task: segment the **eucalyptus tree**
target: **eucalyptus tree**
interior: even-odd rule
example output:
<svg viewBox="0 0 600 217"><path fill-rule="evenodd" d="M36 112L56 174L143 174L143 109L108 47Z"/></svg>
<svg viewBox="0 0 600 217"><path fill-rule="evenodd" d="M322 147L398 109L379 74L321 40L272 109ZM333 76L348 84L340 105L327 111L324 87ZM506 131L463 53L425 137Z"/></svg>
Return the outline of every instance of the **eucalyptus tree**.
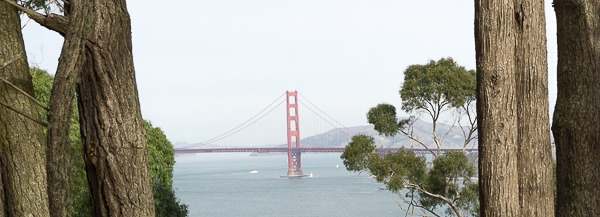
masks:
<svg viewBox="0 0 600 217"><path fill-rule="evenodd" d="M406 211L416 207L437 216L436 207L448 205L447 214L460 216L471 215L478 216L478 208L477 185L469 179L474 176L475 166L468 163L468 159L464 152L451 152L441 153L445 137L450 131L439 133L437 129L437 125L443 112L449 112L453 110L468 117L468 126L460 126L460 120L454 120L463 130L465 138L462 150L474 140L477 127L472 105L475 98L475 82L476 74L474 70L467 70L463 67L456 64L452 58L443 58L438 61L432 61L424 65L411 65L404 72L404 80L400 92L402 100L402 110L408 113L425 113L433 120L432 137L437 150L432 150L422 141L412 134L412 125L416 119L412 116L408 119L398 120L395 107L389 104L380 104L370 109L367 115L368 122L374 125L374 129L383 135L392 136L399 134L406 136L428 150L434 156L433 167L431 171L426 170L425 159L417 156L403 148L395 153L387 153L383 158L376 153L373 137L368 135L360 135L354 136L341 157L348 171L366 171L375 176L376 181L386 184L386 189L398 194L404 203L408 205ZM408 193L401 195L401 189L408 189Z"/></svg>
<svg viewBox="0 0 600 217"><path fill-rule="evenodd" d="M368 122L381 134L388 136L399 134L406 136L428 150L435 156L440 155L441 149L445 138L457 122L465 134L465 140L463 144L463 149L475 139L477 127L474 110L472 106L475 98L475 82L476 74L474 70L467 70L463 67L456 64L452 58L443 58L437 61L431 60L428 64L422 65L410 65L404 72L404 81L399 92L402 100L402 110L408 113L424 113L430 117L432 121L432 137L437 149L436 151L430 150L428 146L412 135L412 125L415 121L414 116L408 119L398 121L396 115L396 108L389 104L380 104L370 109L367 115ZM449 130L440 134L437 127L442 113L447 112L453 109L460 114L465 114L468 118L468 126L462 126L457 118Z"/></svg>
<svg viewBox="0 0 600 217"><path fill-rule="evenodd" d="M475 35L477 70L477 108L479 144L479 180L481 212L482 216L550 216L554 213L552 181L552 160L550 148L548 106L546 40L544 6L543 1L527 0L475 0Z"/></svg>
<svg viewBox="0 0 600 217"><path fill-rule="evenodd" d="M596 0L579 1L567 0L555 0L553 4L556 15L557 24L558 60L558 95L555 107L552 129L556 144L557 168L557 199L556 216L600 216L600 183L596 180L600 180L600 124L600 73L600 1Z"/></svg>

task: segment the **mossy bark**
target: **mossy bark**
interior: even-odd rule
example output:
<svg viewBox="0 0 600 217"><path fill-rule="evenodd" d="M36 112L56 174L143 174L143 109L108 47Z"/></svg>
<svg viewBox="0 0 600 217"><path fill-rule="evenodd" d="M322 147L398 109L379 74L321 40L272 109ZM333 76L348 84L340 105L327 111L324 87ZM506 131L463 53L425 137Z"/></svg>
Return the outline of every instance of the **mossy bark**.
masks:
<svg viewBox="0 0 600 217"><path fill-rule="evenodd" d="M8 212L9 216L49 216L46 175L46 142L42 126L3 106L0 106L0 162L2 169L2 179L6 196ZM16 8L4 2L0 2L0 64L5 62L24 52L24 46L19 15ZM0 71L0 75L29 94L33 96L33 87L26 57L23 57ZM0 82L0 101L18 109L29 115L39 119L39 114L36 105L28 98L2 82Z"/></svg>
<svg viewBox="0 0 600 217"><path fill-rule="evenodd" d="M85 46L89 32L86 28L86 18L91 16L92 11L80 0L71 0L69 5L65 8L65 13L69 21L66 29L65 40L62 49L57 70L54 79L50 97L50 110L48 114L48 121L49 125L47 133L47 142L48 146L47 155L48 186L49 204L51 216L58 217L71 216L72 212L72 199L69 197L71 188L70 172L71 162L69 162L69 152L71 140L69 134L75 96L76 85L79 80L81 70L85 60Z"/></svg>
<svg viewBox="0 0 600 217"><path fill-rule="evenodd" d="M553 3L557 21L558 64L557 71L558 94L554 114L552 129L556 145L557 167L557 201L556 216L600 216L600 72L600 0L555 0Z"/></svg>

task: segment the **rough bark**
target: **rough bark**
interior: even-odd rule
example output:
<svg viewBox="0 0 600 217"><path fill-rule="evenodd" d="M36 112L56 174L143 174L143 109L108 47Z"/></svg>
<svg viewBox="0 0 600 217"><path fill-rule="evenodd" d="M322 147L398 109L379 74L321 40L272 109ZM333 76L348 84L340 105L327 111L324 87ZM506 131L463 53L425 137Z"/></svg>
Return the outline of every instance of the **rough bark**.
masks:
<svg viewBox="0 0 600 217"><path fill-rule="evenodd" d="M47 144L48 144L47 155L48 188L50 212L52 216L58 217L71 216L72 208L72 201L69 196L71 183L70 176L69 148L71 143L69 135L70 131L71 118L73 114L73 105L76 87L82 67L85 61L85 48L86 38L89 34L89 29L86 29L86 25L90 26L91 11L81 0L70 0L71 5L65 8L70 19L68 25L57 71L55 75L50 98L50 109L48 117Z"/></svg>
<svg viewBox="0 0 600 217"><path fill-rule="evenodd" d="M513 1L507 0L475 0L475 29L477 76L477 102L479 149L479 172L480 206L481 216L519 216L520 211L518 197L517 143L518 137L517 108L515 66L514 58L515 54L515 43L513 26L515 25Z"/></svg>
<svg viewBox="0 0 600 217"><path fill-rule="evenodd" d="M481 216L551 216L554 211L552 180L552 164L550 148L547 82L547 65L544 6L542 1L526 0L510 0L498 1L476 0L475 32L478 79L477 90L477 104L479 135L479 152L481 157L479 163Z"/></svg>
<svg viewBox="0 0 600 217"><path fill-rule="evenodd" d="M5 188L8 212L12 216L49 216L46 177L46 143L42 126L3 106L0 106L0 162L2 169L2 179ZM16 8L4 2L0 2L0 63L9 60L24 51L24 45L21 32L20 19ZM7 80L29 94L33 96L33 87L26 57L22 58L1 70L0 75ZM0 101L39 119L39 114L36 106L29 98L0 81Z"/></svg>
<svg viewBox="0 0 600 217"><path fill-rule="evenodd" d="M544 2L535 0L515 0L515 35L516 39L515 68L517 91L518 148L517 157L517 164L519 180L519 190L520 216L552 216L554 212L554 198L552 162L550 135L548 92L546 34L545 24Z"/></svg>
<svg viewBox="0 0 600 217"><path fill-rule="evenodd" d="M124 0L112 0L108 1L92 0L83 0L89 4L93 4L93 13L90 38L95 44L88 43L86 51L86 62L81 74L81 81L77 88L82 140L84 147L84 155L91 196L93 216L154 216L154 204L150 180L146 135L140 109L132 54L131 31L129 15Z"/></svg>
<svg viewBox="0 0 600 217"><path fill-rule="evenodd" d="M555 0L553 3L557 21L558 63L557 71L558 93L555 109L552 129L556 145L557 167L557 201L556 216L600 216L600 153L600 0Z"/></svg>
<svg viewBox="0 0 600 217"><path fill-rule="evenodd" d="M5 197L4 185L2 179L3 178L2 175L4 172L2 172L2 168L0 166L0 217L5 217L6 210L5 209L6 198Z"/></svg>

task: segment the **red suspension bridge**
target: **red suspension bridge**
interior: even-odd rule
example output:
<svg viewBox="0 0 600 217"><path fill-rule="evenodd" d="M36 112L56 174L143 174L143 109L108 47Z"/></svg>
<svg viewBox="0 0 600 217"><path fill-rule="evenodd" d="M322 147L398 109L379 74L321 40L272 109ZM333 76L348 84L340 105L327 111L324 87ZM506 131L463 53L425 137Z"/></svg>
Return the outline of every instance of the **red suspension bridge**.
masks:
<svg viewBox="0 0 600 217"><path fill-rule="evenodd" d="M186 147L175 149L175 154L208 153L243 152L270 153L279 152L288 153L288 173L281 177L300 177L304 176L301 165L301 154L311 152L335 152L340 153L344 151L347 144L355 133L332 118L296 91L292 92L289 91L279 97L264 109L245 122L225 133L201 143ZM276 110L286 102L286 119L287 131L283 132L282 114L277 112L282 110ZM395 152L399 148L380 148L376 150L382 155L387 152ZM304 140L300 136L300 120L304 123L310 123L310 127L303 128ZM311 113L306 114L300 119L298 109L300 105ZM428 154L427 149L407 149L422 155ZM442 149L441 152L459 149ZM287 146L282 140L287 139ZM283 134L288 136L282 138Z"/></svg>

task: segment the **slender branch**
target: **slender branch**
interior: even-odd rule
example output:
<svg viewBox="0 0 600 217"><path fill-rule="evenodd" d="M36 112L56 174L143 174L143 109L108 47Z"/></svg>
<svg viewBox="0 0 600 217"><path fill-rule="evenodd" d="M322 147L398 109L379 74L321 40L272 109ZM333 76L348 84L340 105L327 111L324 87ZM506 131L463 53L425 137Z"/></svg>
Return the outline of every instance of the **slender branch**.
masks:
<svg viewBox="0 0 600 217"><path fill-rule="evenodd" d="M440 216L431 210L417 204L411 204L414 206L422 209L425 210L438 217L440 217Z"/></svg>
<svg viewBox="0 0 600 217"><path fill-rule="evenodd" d="M2 77L0 77L0 81L4 81L3 82L17 90L17 91L21 93L46 110L48 110L50 109L43 104L30 95L25 92L8 81Z"/></svg>
<svg viewBox="0 0 600 217"><path fill-rule="evenodd" d="M20 110L9 105L5 103L0 101L0 105L2 105L13 111L18 113L41 125L45 127L48 127L48 124L39 119L33 117Z"/></svg>
<svg viewBox="0 0 600 217"><path fill-rule="evenodd" d="M0 81L4 82L5 83L15 89L19 92L23 94L40 106L45 109L48 110L50 109L30 95L13 84L7 80L2 77L0 77ZM5 63L0 67L0 71L1 70L10 64L21 58L23 54L23 51L21 51L21 53L12 59Z"/></svg>
<svg viewBox="0 0 600 217"><path fill-rule="evenodd" d="M431 150L423 143L416 138L411 135L410 135L403 131L401 131L401 135L402 133L403 135L408 137L412 140L416 142L422 146L428 151L435 157L437 157L437 154L435 153Z"/></svg>
<svg viewBox="0 0 600 217"><path fill-rule="evenodd" d="M12 59L6 62L0 66L0 70L1 70L7 66L11 64L17 60L21 58L24 52L22 50L19 54Z"/></svg>
<svg viewBox="0 0 600 217"><path fill-rule="evenodd" d="M53 14L44 15L33 10L22 6L10 0L0 0L5 2L16 7L21 11L27 14L29 18L33 19L35 21L41 25L60 34L64 36L66 32L68 21L68 19L61 15Z"/></svg>
<svg viewBox="0 0 600 217"><path fill-rule="evenodd" d="M412 206L417 207L429 212L430 213L438 217L440 217L440 216L431 210L424 207L416 204L417 203L413 203L413 198L414 196L411 197L411 201L409 203L402 195L398 194L404 203L409 205L406 210L405 210L398 202L399 208L407 214L409 214L410 212L411 216L417 215L416 216L426 217L426 215L423 215L414 213L414 208L413 211L411 211L409 210L411 205Z"/></svg>
<svg viewBox="0 0 600 217"><path fill-rule="evenodd" d="M448 135L455 126L457 121L455 120L454 120L452 125L442 138L440 141L440 144L442 144L447 135Z"/></svg>
<svg viewBox="0 0 600 217"><path fill-rule="evenodd" d="M418 190L423 193L436 198L443 200L449 205L451 206L451 207L459 217L463 217L462 211L461 213L459 209L451 200L450 200L444 196L432 193L429 192L419 187L418 185L414 184L407 183L405 186L405 187L414 189Z"/></svg>

